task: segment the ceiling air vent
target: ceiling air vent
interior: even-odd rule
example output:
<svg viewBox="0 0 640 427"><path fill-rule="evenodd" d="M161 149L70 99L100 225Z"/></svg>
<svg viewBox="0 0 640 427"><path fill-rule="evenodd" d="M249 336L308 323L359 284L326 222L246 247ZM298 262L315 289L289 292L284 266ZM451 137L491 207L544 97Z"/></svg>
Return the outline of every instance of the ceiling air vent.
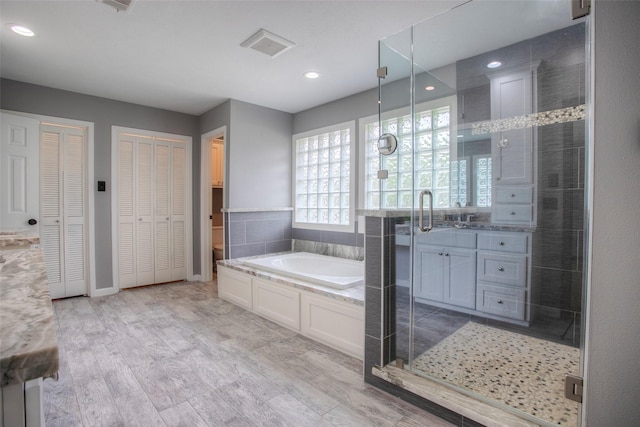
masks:
<svg viewBox="0 0 640 427"><path fill-rule="evenodd" d="M113 7L118 11L116 12L124 11L128 11L131 7L133 4L135 0L102 0L102 3Z"/></svg>
<svg viewBox="0 0 640 427"><path fill-rule="evenodd" d="M242 47L250 48L265 54L273 58L279 55L285 51L295 46L296 44L284 38L262 29L241 44Z"/></svg>

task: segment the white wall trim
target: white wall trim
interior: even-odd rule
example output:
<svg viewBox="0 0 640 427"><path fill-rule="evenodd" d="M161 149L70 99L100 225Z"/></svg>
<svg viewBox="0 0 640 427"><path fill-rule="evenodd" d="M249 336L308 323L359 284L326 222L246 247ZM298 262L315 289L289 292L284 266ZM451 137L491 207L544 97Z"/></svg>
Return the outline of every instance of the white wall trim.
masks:
<svg viewBox="0 0 640 427"><path fill-rule="evenodd" d="M226 154L228 146L227 129L226 125L218 128L201 135L201 168L200 187L201 191L200 195L201 205L200 219L201 241L201 266L200 279L204 282L212 281L212 271L213 267L212 263L211 224L210 216L213 214L212 209L211 174L211 148L209 143L212 138L218 138L222 137L224 142L223 171L223 193L226 193L226 188L228 180L226 178ZM224 224L223 222L223 243L224 241Z"/></svg>
<svg viewBox="0 0 640 427"><path fill-rule="evenodd" d="M140 136L173 139L186 142L186 170L187 171L185 203L186 207L185 215L186 235L186 258L187 266L186 279L192 281L194 277L193 268L193 222L192 187L193 175L187 172L192 171L192 137L190 136L117 126L113 125L111 129L111 220L112 242L112 259L113 293L117 293L120 289L119 276L119 263L118 250L119 246L118 207L118 160L119 156L118 143L118 132L135 134L139 134Z"/></svg>
<svg viewBox="0 0 640 427"><path fill-rule="evenodd" d="M20 116L33 118L41 122L49 122L61 125L84 127L87 129L87 163L86 167L87 201L87 213L88 217L87 226L87 233L88 261L89 261L87 282L88 280L87 293L90 296L96 296L96 286L95 225L95 205L94 182L94 123L86 121L50 116L7 110L0 110L3 112Z"/></svg>

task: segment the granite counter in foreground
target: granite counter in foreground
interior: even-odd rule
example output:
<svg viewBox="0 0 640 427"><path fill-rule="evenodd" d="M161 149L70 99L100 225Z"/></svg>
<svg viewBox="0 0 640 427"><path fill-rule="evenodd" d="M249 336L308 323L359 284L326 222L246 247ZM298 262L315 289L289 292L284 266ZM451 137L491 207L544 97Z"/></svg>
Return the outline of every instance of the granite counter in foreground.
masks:
<svg viewBox="0 0 640 427"><path fill-rule="evenodd" d="M33 379L49 377L57 373L59 367L58 344L55 330L54 315L47 280L42 249L20 249L0 250L0 386L22 383Z"/></svg>

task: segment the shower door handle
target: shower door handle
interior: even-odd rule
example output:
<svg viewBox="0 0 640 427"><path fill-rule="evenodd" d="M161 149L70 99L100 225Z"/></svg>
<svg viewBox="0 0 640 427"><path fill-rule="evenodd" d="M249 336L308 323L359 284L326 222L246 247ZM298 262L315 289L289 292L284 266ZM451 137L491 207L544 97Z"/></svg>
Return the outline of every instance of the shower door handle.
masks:
<svg viewBox="0 0 640 427"><path fill-rule="evenodd" d="M429 232L433 227L433 196L431 191L427 190L422 190L419 196L419 227L420 231L425 232ZM427 227L424 226L424 198L427 194L429 197L429 221Z"/></svg>

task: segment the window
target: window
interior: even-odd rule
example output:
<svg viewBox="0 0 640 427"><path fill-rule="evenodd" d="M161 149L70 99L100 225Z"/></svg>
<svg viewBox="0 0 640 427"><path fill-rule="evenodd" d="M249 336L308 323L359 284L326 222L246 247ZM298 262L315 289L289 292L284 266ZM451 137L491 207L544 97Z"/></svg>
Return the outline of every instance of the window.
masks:
<svg viewBox="0 0 640 427"><path fill-rule="evenodd" d="M352 231L354 213L351 201L353 197L352 163L353 157L351 139L354 132L354 121L300 134L293 136L294 168L294 227L342 231Z"/></svg>
<svg viewBox="0 0 640 427"><path fill-rule="evenodd" d="M455 126L455 97L449 97L416 106L415 121L415 159L412 153L413 149L411 141L411 116L408 108L384 114L380 123L376 115L362 120L361 124L364 141L364 163L362 167L364 174L363 203L366 209L410 209L422 189L430 189L433 193L434 207L446 208L462 198L466 201L467 193L466 187L457 185L467 183L467 161L450 162L450 158L455 158L456 147L450 145L450 137ZM376 148L378 135L387 132L395 135L398 139L398 150L391 156L380 156ZM381 180L377 178L377 172L380 168L388 171L388 178ZM411 184L415 178L415 189ZM454 192L453 185L457 186Z"/></svg>
<svg viewBox="0 0 640 427"><path fill-rule="evenodd" d="M489 154L484 156L474 156L474 164L473 162L475 173L475 204L479 207L491 207L491 200L492 189L491 185L492 163L492 159Z"/></svg>

